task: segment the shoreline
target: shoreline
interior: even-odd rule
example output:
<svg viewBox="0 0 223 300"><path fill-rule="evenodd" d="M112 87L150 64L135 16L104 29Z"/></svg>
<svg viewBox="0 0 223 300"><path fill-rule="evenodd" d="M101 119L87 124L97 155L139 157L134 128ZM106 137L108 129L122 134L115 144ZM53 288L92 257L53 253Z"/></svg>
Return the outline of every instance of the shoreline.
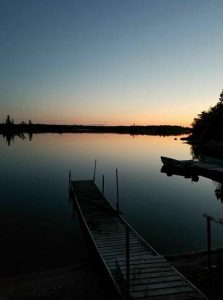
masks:
<svg viewBox="0 0 223 300"><path fill-rule="evenodd" d="M183 252L178 254L168 255L163 255L169 260L179 259L186 258L191 258L195 257L199 255L206 255L208 254L208 250L206 249L203 249L195 251ZM212 248L212 254L215 254L223 252L223 247L214 247L216 248Z"/></svg>
<svg viewBox="0 0 223 300"><path fill-rule="evenodd" d="M223 140L221 139L217 139L203 140L194 139L192 135L190 135L186 137L182 137L181 140L185 142L191 146L194 154L197 158L198 157L201 155L205 155L212 156L219 159L222 159L223 153Z"/></svg>
<svg viewBox="0 0 223 300"><path fill-rule="evenodd" d="M103 268L93 256L80 263L76 263L69 266L49 269L39 272L33 272L25 274L21 276L11 276L4 278L0 278L0 300L24 300L29 299L33 300L42 299L58 299L65 300L72 299L79 300L83 299L100 300L106 299L113 300L117 299L117 295ZM207 250L202 250L195 252L190 252L165 256L169 262L206 295L210 294L210 279L208 269L207 254ZM213 287L214 299L222 299L223 295L223 289L221 281L223 270L223 248L216 248L212 250L213 266Z"/></svg>
<svg viewBox="0 0 223 300"><path fill-rule="evenodd" d="M212 299L223 299L223 248L218 248L212 249L212 269L210 273L208 266L208 250L202 250L195 252L191 252L174 255L170 256L166 256L170 263L178 270L207 296Z"/></svg>
<svg viewBox="0 0 223 300"><path fill-rule="evenodd" d="M117 299L115 292L108 279L100 268L99 268L93 263L87 261L83 263L77 263L70 266L52 269L39 272L35 272L24 274L21 276L15 276L3 278L0 279L0 300L22 300L29 299L33 300L42 299L60 299L65 300L72 299L79 300L83 299L102 300L106 299L111 300Z"/></svg>
<svg viewBox="0 0 223 300"><path fill-rule="evenodd" d="M145 134L152 135L176 135L187 134L191 133L191 128L174 125L151 125L145 126L137 125L123 126L125 125L115 126L102 126L80 125L59 125L53 124L55 125L47 124L12 124L8 125L0 123L0 134L4 135L21 134L51 133L113 133L138 134L147 135Z"/></svg>

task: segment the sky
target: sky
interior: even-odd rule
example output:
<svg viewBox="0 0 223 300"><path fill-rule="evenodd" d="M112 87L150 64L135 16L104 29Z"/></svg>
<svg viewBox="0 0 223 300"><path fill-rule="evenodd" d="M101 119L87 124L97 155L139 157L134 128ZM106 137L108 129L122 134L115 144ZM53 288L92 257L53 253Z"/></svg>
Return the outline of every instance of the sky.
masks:
<svg viewBox="0 0 223 300"><path fill-rule="evenodd" d="M0 0L0 123L9 114L17 122L32 120L33 123L66 124L119 125L153 125L164 124L189 126L198 113L209 108L217 103L223 84L223 0L67 0Z"/></svg>

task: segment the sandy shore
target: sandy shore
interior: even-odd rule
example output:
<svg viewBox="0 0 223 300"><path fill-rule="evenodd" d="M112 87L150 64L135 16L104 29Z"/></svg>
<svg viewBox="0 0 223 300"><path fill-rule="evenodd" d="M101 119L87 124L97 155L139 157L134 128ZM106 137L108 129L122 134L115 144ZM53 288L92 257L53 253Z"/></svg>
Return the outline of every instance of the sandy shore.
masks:
<svg viewBox="0 0 223 300"><path fill-rule="evenodd" d="M77 300L82 299L96 299L100 300L105 299L112 300L117 299L115 292L107 277L103 272L100 266L94 265L88 262L85 263L77 264L67 267L40 272L35 273L25 274L22 276L9 277L4 279L0 279L0 300L12 300L17 299L24 300L28 299L33 300L42 299L46 300L51 299L59 299L68 300L73 299Z"/></svg>
<svg viewBox="0 0 223 300"><path fill-rule="evenodd" d="M223 300L223 248L212 250L212 270L213 271L209 272L208 267L208 256L207 251L203 251L172 256L167 257L167 258L175 268L179 271L198 288L206 295L211 299L216 300Z"/></svg>
<svg viewBox="0 0 223 300"><path fill-rule="evenodd" d="M116 293L112 285L102 267L98 262L92 262L92 257L68 267L58 268L40 272L35 272L18 276L5 278L0 279L0 300L20 300L55 299L68 300L73 299L78 300L82 299L113 300L117 299ZM213 263L212 278L210 278L210 273L208 270L207 252L205 251L172 256L167 257L168 261L188 279L204 293L209 296L212 295L212 299L218 300L223 299L223 249L217 249L212 252Z"/></svg>

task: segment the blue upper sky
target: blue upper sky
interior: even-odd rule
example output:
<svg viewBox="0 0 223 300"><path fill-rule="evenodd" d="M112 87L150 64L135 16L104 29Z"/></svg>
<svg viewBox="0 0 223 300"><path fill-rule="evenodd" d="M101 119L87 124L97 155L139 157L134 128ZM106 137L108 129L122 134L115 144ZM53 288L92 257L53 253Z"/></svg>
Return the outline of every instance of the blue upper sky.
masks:
<svg viewBox="0 0 223 300"><path fill-rule="evenodd" d="M217 0L108 0L0 0L0 121L4 120L6 114L10 114L18 122L31 119L35 122L62 123L103 124L170 124L189 125L197 114L215 104L223 87L223 0Z"/></svg>

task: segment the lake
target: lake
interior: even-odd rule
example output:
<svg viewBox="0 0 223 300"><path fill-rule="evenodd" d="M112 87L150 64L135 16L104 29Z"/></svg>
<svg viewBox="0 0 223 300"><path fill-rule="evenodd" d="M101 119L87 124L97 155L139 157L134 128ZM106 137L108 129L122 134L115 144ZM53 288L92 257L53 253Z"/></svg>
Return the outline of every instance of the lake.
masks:
<svg viewBox="0 0 223 300"><path fill-rule="evenodd" d="M215 191L219 184L208 179L200 177L197 183L179 176L169 177L165 174L160 172L162 165L159 157L162 155L179 159L192 159L191 146L172 136L167 137L153 136L131 136L127 134L85 134L44 134L34 135L32 140L15 138L14 142L9 147L1 135L0 140L0 178L1 195L0 199L1 253L0 260L1 274L22 274L23 272L67 265L81 261L87 255L85 239L82 233L77 217L73 221L72 210L68 195L68 175L70 169L74 180L93 178L94 160L97 159L96 183L101 189L102 175L105 175L105 195L114 207L116 202L115 168L119 170L120 209L126 219L142 236L150 244L161 254L173 254L204 249L206 248L206 220L202 215L206 213L218 218L222 218L223 214L222 202L216 197ZM222 225L212 224L212 234L213 247L219 247L223 245L223 229Z"/></svg>

